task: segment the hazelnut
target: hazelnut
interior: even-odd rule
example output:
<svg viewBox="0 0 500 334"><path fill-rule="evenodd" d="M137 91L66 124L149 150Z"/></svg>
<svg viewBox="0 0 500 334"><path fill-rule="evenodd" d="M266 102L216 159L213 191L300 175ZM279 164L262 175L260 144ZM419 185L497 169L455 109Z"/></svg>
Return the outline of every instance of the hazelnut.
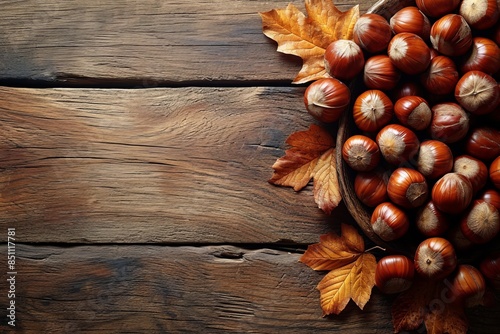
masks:
<svg viewBox="0 0 500 334"><path fill-rule="evenodd" d="M398 293L406 290L412 285L414 274L414 265L412 260L405 256L401 255L389 255L380 259L375 270L375 285L384 293L389 294Z"/></svg>
<svg viewBox="0 0 500 334"><path fill-rule="evenodd" d="M392 36L392 30L386 19L380 15L372 13L368 13L360 16L356 22L353 31L353 41L363 49L370 53L376 53L386 49Z"/></svg>
<svg viewBox="0 0 500 334"><path fill-rule="evenodd" d="M353 106L353 116L355 124L360 130L370 132L377 131L385 125L389 123L393 115L393 104L389 97L383 92L379 90L367 90L360 94L356 99Z"/></svg>
<svg viewBox="0 0 500 334"><path fill-rule="evenodd" d="M374 169L378 164L380 160L380 153L378 145L370 138L363 135L353 135L344 142L342 149L342 157L351 168L357 171L369 171Z"/></svg>
<svg viewBox="0 0 500 334"><path fill-rule="evenodd" d="M330 75L340 80L349 80L353 78L362 71L365 63L363 53L359 46L351 40L345 40L341 39L333 42L326 48L324 56L325 62L325 68Z"/></svg>
<svg viewBox="0 0 500 334"><path fill-rule="evenodd" d="M440 210L446 213L457 214L465 210L472 201L473 191L471 182L463 175L456 173L447 173L439 179L433 186L431 194L434 205Z"/></svg>
<svg viewBox="0 0 500 334"><path fill-rule="evenodd" d="M439 17L452 12L459 6L461 0L416 0L416 4L419 9L425 14L431 17Z"/></svg>
<svg viewBox="0 0 500 334"><path fill-rule="evenodd" d="M459 74L456 68L454 61L450 58L446 56L437 56L432 59L428 68L421 76L421 82L426 90L435 94L441 95L448 94L454 91L455 86L459 79Z"/></svg>
<svg viewBox="0 0 500 334"><path fill-rule="evenodd" d="M455 98L463 108L472 113L479 115L490 113L500 104L500 87L494 78L484 72L478 71L469 71L463 75L457 83L455 89Z"/></svg>
<svg viewBox="0 0 500 334"><path fill-rule="evenodd" d="M433 115L430 127L430 133L432 138L443 142L447 144L455 143L465 137L469 129L469 117L463 108L455 103L450 102L446 103L440 103L435 105L431 108Z"/></svg>
<svg viewBox="0 0 500 334"><path fill-rule="evenodd" d="M364 67L363 74L363 80L368 89L390 90L396 87L398 83L401 76L400 71L396 68L387 55L376 55L367 59Z"/></svg>
<svg viewBox="0 0 500 334"><path fill-rule="evenodd" d="M454 247L447 239L440 237L431 237L421 242L417 248L415 255L414 262L416 271L421 275L429 279L435 280L439 280L444 278L451 274L455 270L457 263L457 259Z"/></svg>
<svg viewBox="0 0 500 334"><path fill-rule="evenodd" d="M350 90L344 83L337 79L333 78L323 78L315 81L309 85L304 94L304 102L306 109L310 115L319 120L326 123L337 121L348 106L350 101Z"/></svg>
<svg viewBox="0 0 500 334"><path fill-rule="evenodd" d="M403 125L416 130L423 130L427 128L430 124L432 117L432 113L428 103L424 98L417 96L406 96L397 100L394 106L394 112L397 118Z"/></svg>
<svg viewBox="0 0 500 334"><path fill-rule="evenodd" d="M420 143L414 132L404 126L397 124L389 124L380 130L376 137L376 141L384 158L388 163L396 165L412 160L416 155L418 151Z"/></svg>
<svg viewBox="0 0 500 334"><path fill-rule="evenodd" d="M463 16L466 21L472 28L480 30L489 28L493 27L498 20L499 16L499 6L496 0L462 0L459 9L459 14Z"/></svg>
<svg viewBox="0 0 500 334"><path fill-rule="evenodd" d="M415 34L425 40L428 40L430 35L430 22L426 15L420 11L417 7L413 6L409 6L403 8L397 12L391 17L389 22L392 29L395 34L406 32Z"/></svg>
<svg viewBox="0 0 500 334"><path fill-rule="evenodd" d="M421 73L426 70L430 63L430 51L423 39L415 34L409 33L399 33L392 38L388 47L388 53L389 57L395 66L403 72L410 75Z"/></svg>
<svg viewBox="0 0 500 334"><path fill-rule="evenodd" d="M422 205L426 202L428 195L428 186L425 177L419 172L413 169L400 167L394 170L389 179L387 187L387 193L391 201L395 204L408 209L418 207Z"/></svg>
<svg viewBox="0 0 500 334"><path fill-rule="evenodd" d="M433 47L442 54L448 56L459 56L464 54L468 51L472 44L472 33L470 27L461 15L455 14L448 14L438 19L432 26L430 34L430 40Z"/></svg>
<svg viewBox="0 0 500 334"><path fill-rule="evenodd" d="M427 178L432 179L436 179L451 171L453 167L453 155L449 146L442 142L437 140L426 140L421 143L417 158L417 170Z"/></svg>
<svg viewBox="0 0 500 334"><path fill-rule="evenodd" d="M378 205L374 210L371 217L371 223L373 231L384 241L391 241L402 237L409 229L409 220L405 212L390 202L385 202Z"/></svg>

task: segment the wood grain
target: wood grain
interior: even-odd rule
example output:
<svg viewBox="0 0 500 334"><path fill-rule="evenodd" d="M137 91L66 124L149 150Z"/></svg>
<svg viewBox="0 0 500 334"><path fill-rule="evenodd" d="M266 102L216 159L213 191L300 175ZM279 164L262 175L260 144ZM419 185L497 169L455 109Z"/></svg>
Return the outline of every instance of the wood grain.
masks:
<svg viewBox="0 0 500 334"><path fill-rule="evenodd" d="M312 270L298 261L300 254L262 248L255 250L226 246L191 247L137 246L82 246L66 248L18 245L16 250L17 254L16 298L17 330L23 333L217 333L335 333L391 333L390 297L381 295L375 287L370 301L361 312L352 301L339 316L323 318L319 303L319 294L315 287L324 274ZM490 309L480 308L473 312L471 319L471 333L497 333L496 320L499 308ZM7 332L6 318L2 316L0 330ZM6 283L2 279L0 295L6 296ZM7 298L0 298L0 308L6 310ZM0 257L0 268L6 268L5 257ZM0 246L0 252L6 255L6 246ZM481 313L481 324L474 319Z"/></svg>
<svg viewBox="0 0 500 334"><path fill-rule="evenodd" d="M275 187L267 183L272 173L272 163L284 153L286 137L294 131L308 129L312 119L303 109L302 88L193 88L136 90L90 89L38 89L0 88L0 228L16 227L23 242L117 242L232 243L317 242L319 235L331 229L331 220L346 221L350 219L343 207L339 207L333 218L326 217L314 203L310 186L298 194L290 188Z"/></svg>
<svg viewBox="0 0 500 334"><path fill-rule="evenodd" d="M302 61L298 58L285 56L276 52L277 44L263 35L261 21L258 13L276 8L284 8L291 1L204 0L200 1L122 0L79 1L75 0L22 1L1 1L0 9L0 79L34 80L67 85L104 85L149 87L182 82L240 81L281 81L290 83L300 68ZM340 9L345 10L361 2L361 10L367 10L370 1L341 0L336 2ZM303 10L303 1L292 1Z"/></svg>

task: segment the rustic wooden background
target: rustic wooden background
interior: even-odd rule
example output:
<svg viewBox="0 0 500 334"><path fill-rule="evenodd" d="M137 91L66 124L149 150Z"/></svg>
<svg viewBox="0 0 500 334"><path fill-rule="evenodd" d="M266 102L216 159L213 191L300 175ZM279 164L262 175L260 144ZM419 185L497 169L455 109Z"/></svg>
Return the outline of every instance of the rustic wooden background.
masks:
<svg viewBox="0 0 500 334"><path fill-rule="evenodd" d="M16 331L26 333L221 333L391 333L390 299L376 291L363 312L351 304L340 316L323 318L315 286L323 276L297 261L307 245L318 241L321 234L335 230L340 222L353 222L343 205L329 218L314 205L310 187L299 193L267 184L273 162L284 153L286 136L295 131L306 129L312 121L302 106L303 87L289 84L300 68L300 60L276 52L276 44L263 35L258 12L284 7L291 1L233 0L171 1L149 0L28 0L0 2L0 255L0 271L7 272L7 228L16 228ZM473 311L471 327L474 333L498 333L497 309ZM4 314L8 304L5 272L0 283L0 332L12 332ZM358 3L364 13L374 2L346 0L335 2L343 11ZM301 9L302 1L293 1Z"/></svg>

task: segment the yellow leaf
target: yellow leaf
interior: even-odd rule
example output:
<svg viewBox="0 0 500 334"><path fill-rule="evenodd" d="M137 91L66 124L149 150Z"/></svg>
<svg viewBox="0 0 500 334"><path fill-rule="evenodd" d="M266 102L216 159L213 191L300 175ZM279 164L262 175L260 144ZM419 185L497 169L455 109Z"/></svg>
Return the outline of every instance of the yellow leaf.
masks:
<svg viewBox="0 0 500 334"><path fill-rule="evenodd" d="M363 237L360 235L354 226L346 224L342 223L344 224L341 224L341 234L343 239L346 244L352 251L361 253L364 252L365 248L364 241Z"/></svg>
<svg viewBox="0 0 500 334"><path fill-rule="evenodd" d="M327 151L318 159L313 172L314 185L313 190L314 198L319 208L323 210L327 214L331 214L332 210L336 208L342 199L340 191L340 188L337 176L335 154L335 149L333 147Z"/></svg>
<svg viewBox="0 0 500 334"><path fill-rule="evenodd" d="M354 25L359 17L359 6L355 6L343 13L336 8L331 0L305 0L307 17L291 3L284 9L274 9L270 11L261 13L264 34L278 43L278 51L284 53L302 57L303 65L293 83L304 83L328 76L325 69L323 57L326 47L332 42L339 39L352 39Z"/></svg>
<svg viewBox="0 0 500 334"><path fill-rule="evenodd" d="M335 314L339 314L346 306L351 298L362 310L370 298L372 289L375 283L375 270L377 262L374 256L369 253L363 253L356 261L339 268L330 271L320 282L317 287L320 292L320 302L324 315Z"/></svg>

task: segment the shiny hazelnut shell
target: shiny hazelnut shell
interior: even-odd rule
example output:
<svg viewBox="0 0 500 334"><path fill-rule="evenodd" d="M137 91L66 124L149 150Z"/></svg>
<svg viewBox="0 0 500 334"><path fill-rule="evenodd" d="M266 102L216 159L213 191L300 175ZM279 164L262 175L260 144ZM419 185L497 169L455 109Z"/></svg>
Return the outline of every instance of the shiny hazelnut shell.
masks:
<svg viewBox="0 0 500 334"><path fill-rule="evenodd" d="M451 274L455 269L457 265L457 259L454 247L447 239L440 237L433 237L426 239L419 244L415 253L414 263L415 265L415 270L423 277L433 280L439 280L444 278Z"/></svg>
<svg viewBox="0 0 500 334"><path fill-rule="evenodd" d="M353 41L363 49L370 53L377 53L386 49L392 36L392 30L387 20L382 15L371 13L367 13L360 16L356 22L353 29Z"/></svg>
<svg viewBox="0 0 500 334"><path fill-rule="evenodd" d="M341 80L351 80L362 71L365 63L363 52L359 46L351 40L339 39L329 44L325 51L324 57L325 69L331 76Z"/></svg>
<svg viewBox="0 0 500 334"><path fill-rule="evenodd" d="M361 202L369 207L375 207L379 204L383 202L387 201L387 185L382 174L374 171L368 172L358 172L355 177L354 184L354 190L356 195Z"/></svg>
<svg viewBox="0 0 500 334"><path fill-rule="evenodd" d="M352 112L353 112L354 123L361 131L373 132L377 131L390 122L393 116L393 104L390 98L385 93L380 90L366 90L357 97L354 103Z"/></svg>
<svg viewBox="0 0 500 334"><path fill-rule="evenodd" d="M350 89L341 81L334 78L323 78L315 81L309 85L304 94L304 102L307 112L318 120L327 123L329 123L337 121L348 106L350 101Z"/></svg>
<svg viewBox="0 0 500 334"><path fill-rule="evenodd" d="M475 244L484 244L492 240L497 235L500 230L500 216L499 212L495 206L482 200L475 200L466 214L462 218L460 222L460 229L465 237Z"/></svg>
<svg viewBox="0 0 500 334"><path fill-rule="evenodd" d="M412 160L416 155L418 151L420 143L415 133L408 128L398 124L389 124L380 130L376 136L376 141L383 156L386 161L391 164L396 165Z"/></svg>
<svg viewBox="0 0 500 334"><path fill-rule="evenodd" d="M487 255L480 263L479 268L484 277L496 286L500 288L500 252L495 252Z"/></svg>
<svg viewBox="0 0 500 334"><path fill-rule="evenodd" d="M454 158L453 167L453 172L463 175L468 178L472 185L474 195L481 190L485 186L488 179L488 168L484 162L471 156L467 155L461 155Z"/></svg>
<svg viewBox="0 0 500 334"><path fill-rule="evenodd" d="M499 156L490 164L489 171L489 178L493 184L497 189L500 189L500 156Z"/></svg>
<svg viewBox="0 0 500 334"><path fill-rule="evenodd" d="M443 235L448 229L450 225L450 220L447 215L438 209L437 209L432 201L428 201L423 207L419 209L416 215L415 224L420 233L427 237L435 237Z"/></svg>
<svg viewBox="0 0 500 334"><path fill-rule="evenodd" d="M477 36L474 37L471 49L464 59L460 64L460 70L462 74L470 71L480 71L490 75L493 75L500 70L500 49L494 41L488 38Z"/></svg>
<svg viewBox="0 0 500 334"><path fill-rule="evenodd" d="M449 146L438 140L425 140L420 144L420 148L417 157L417 170L429 179L436 179L451 171L453 167L453 154Z"/></svg>
<svg viewBox="0 0 500 334"><path fill-rule="evenodd" d="M394 105L394 113L397 118L403 125L415 130L423 130L427 128L430 124L432 117L432 113L429 105L425 99L419 96L404 96L396 101Z"/></svg>
<svg viewBox="0 0 500 334"><path fill-rule="evenodd" d="M395 34L404 32L413 33L425 40L428 40L430 35L430 22L427 16L415 6L408 6L403 8L397 12L390 18L389 22L392 29Z"/></svg>
<svg viewBox="0 0 500 334"><path fill-rule="evenodd" d="M491 161L500 155L500 130L492 127L484 126L479 126L472 129L468 135L465 142L465 149L466 153L479 159L483 161Z"/></svg>
<svg viewBox="0 0 500 334"><path fill-rule="evenodd" d="M428 16L436 18L452 12L459 6L461 0L416 0L416 5L422 12Z"/></svg>
<svg viewBox="0 0 500 334"><path fill-rule="evenodd" d="M438 179L432 188L431 194L432 200L437 208L445 213L456 214L463 212L471 202L473 197L473 190L472 185L466 177L457 173L448 173Z"/></svg>
<svg viewBox="0 0 500 334"><path fill-rule="evenodd" d="M451 291L454 296L455 297L460 300L465 300L471 298L479 298L483 297L486 288L486 284L485 280L483 276L479 270L473 266L468 264L461 264L457 266L455 273L451 276L450 281Z"/></svg>
<svg viewBox="0 0 500 334"><path fill-rule="evenodd" d="M454 143L464 138L468 132L470 124L469 116L463 108L456 103L450 102L440 103L436 104L431 108L433 115L430 127L430 134L433 139L439 140L447 144Z"/></svg>
<svg viewBox="0 0 500 334"><path fill-rule="evenodd" d="M389 178L387 189L387 193L390 200L395 204L407 209L416 208L422 205L427 201L428 193L428 186L425 178L419 171L409 168L401 167L394 170Z"/></svg>
<svg viewBox="0 0 500 334"><path fill-rule="evenodd" d="M372 213L370 222L373 230L383 241L392 241L401 238L408 230L410 225L408 217L406 213L391 202L384 202L376 206Z"/></svg>
<svg viewBox="0 0 500 334"><path fill-rule="evenodd" d="M425 71L429 65L431 60L430 52L429 48L423 39L416 34L408 33L399 33L392 38L388 46L388 55L394 65L404 73L412 75L421 73Z"/></svg>
<svg viewBox="0 0 500 334"><path fill-rule="evenodd" d="M483 115L494 111L500 103L500 88L496 80L486 73L479 71L469 71L462 76L458 81L455 87L455 98L462 107L473 114L479 115Z"/></svg>
<svg viewBox="0 0 500 334"><path fill-rule="evenodd" d="M363 172L373 170L379 163L381 156L378 145L369 137L362 135L353 135L344 142L342 149L342 156L345 162L354 170Z"/></svg>
<svg viewBox="0 0 500 334"><path fill-rule="evenodd" d="M414 265L412 260L405 256L401 255L389 255L379 259L375 272L375 284L383 293L390 294L398 293L407 290L412 284L414 276Z"/></svg>
<svg viewBox="0 0 500 334"><path fill-rule="evenodd" d="M500 192L497 190L490 188L492 189L487 189L481 192L477 198L485 201L486 202L491 204L497 208L497 210L500 210Z"/></svg>
<svg viewBox="0 0 500 334"><path fill-rule="evenodd" d="M454 61L450 57L440 55L431 59L429 67L421 74L420 79L422 84L426 90L434 94L443 95L453 92L456 85L459 79L459 75Z"/></svg>
<svg viewBox="0 0 500 334"><path fill-rule="evenodd" d="M478 30L482 30L490 28L494 26L498 22L499 16L499 5L496 0L483 0L479 1L475 0L462 0L459 9L459 14L463 16L467 23L473 28Z"/></svg>
<svg viewBox="0 0 500 334"><path fill-rule="evenodd" d="M402 73L396 68L387 55L383 54L375 55L367 59L363 71L363 82L368 89L391 90L395 88L399 82Z"/></svg>
<svg viewBox="0 0 500 334"><path fill-rule="evenodd" d="M462 16L455 14L448 14L438 19L432 26L430 34L430 40L433 47L442 54L448 56L460 56L466 53L470 48L472 44L472 33L469 26Z"/></svg>

